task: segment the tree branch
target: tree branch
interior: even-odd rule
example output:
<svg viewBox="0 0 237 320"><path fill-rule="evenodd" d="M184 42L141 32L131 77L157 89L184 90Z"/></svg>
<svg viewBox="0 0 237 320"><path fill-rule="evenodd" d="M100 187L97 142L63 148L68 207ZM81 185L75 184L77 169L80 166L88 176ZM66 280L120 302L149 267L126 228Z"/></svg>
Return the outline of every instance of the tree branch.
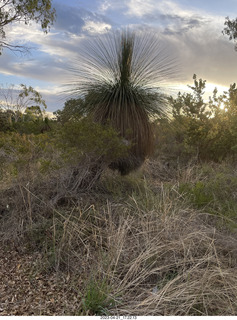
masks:
<svg viewBox="0 0 237 320"><path fill-rule="evenodd" d="M4 41L0 40L0 55L2 54L1 51L4 48L8 49L13 52L15 53L17 52L21 54L25 54L26 55L30 53L30 50L34 49L32 48L34 47L30 47L18 45L12 45Z"/></svg>

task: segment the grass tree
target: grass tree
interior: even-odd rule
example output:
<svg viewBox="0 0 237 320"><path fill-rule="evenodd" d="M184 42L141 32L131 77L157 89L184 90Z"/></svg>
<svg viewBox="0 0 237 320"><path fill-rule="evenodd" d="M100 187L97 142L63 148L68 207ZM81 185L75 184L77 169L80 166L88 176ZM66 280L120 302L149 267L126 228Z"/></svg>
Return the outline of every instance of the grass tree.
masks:
<svg viewBox="0 0 237 320"><path fill-rule="evenodd" d="M72 70L75 77L73 80L71 92L85 99L85 112L93 117L94 121L104 124L109 122L119 133L124 140L124 142L130 146L129 156L110 164L111 169L117 169L124 175L137 168L142 164L146 157L152 153L154 145L151 118L158 115L164 114L167 106L166 99L161 87L168 83L174 74L176 63L171 57L163 42L159 41L156 36L141 32L133 32L129 30L125 30L107 34L92 40L87 41L82 47L79 60Z"/></svg>

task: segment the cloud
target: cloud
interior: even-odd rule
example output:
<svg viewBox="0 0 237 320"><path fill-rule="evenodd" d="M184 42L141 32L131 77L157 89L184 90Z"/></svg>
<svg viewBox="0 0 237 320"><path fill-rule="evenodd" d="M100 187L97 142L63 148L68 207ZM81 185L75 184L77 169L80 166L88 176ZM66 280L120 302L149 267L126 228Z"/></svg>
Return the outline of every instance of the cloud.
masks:
<svg viewBox="0 0 237 320"><path fill-rule="evenodd" d="M165 35L167 38L173 45L177 55L182 64L183 75L184 73L191 81L192 74L196 73L200 77L207 80L207 82L211 82L223 86L229 86L229 84L235 82L237 78L237 70L232 67L236 64L237 58L237 54L233 48L233 44L228 41L222 34L221 31L223 27L223 23L221 18L214 18L211 20L201 25L197 28L192 28L183 32L176 32L172 29L170 33L166 32Z"/></svg>
<svg viewBox="0 0 237 320"><path fill-rule="evenodd" d="M164 28L162 32L162 33L166 35L179 34L185 33L189 31L194 28L199 28L209 23L210 21L207 17L203 17L196 15L194 15L190 17L184 17L176 15L173 15L163 14L159 16L162 21L163 19Z"/></svg>
<svg viewBox="0 0 237 320"><path fill-rule="evenodd" d="M101 13L105 14L108 9L112 7L112 3L108 0L105 0L101 2L98 9L100 13Z"/></svg>
<svg viewBox="0 0 237 320"><path fill-rule="evenodd" d="M32 23L30 27L26 26L22 23L14 24L8 26L9 42L27 46L32 48L31 55L23 56L15 56L6 49L1 57L1 73L7 75L16 75L19 77L30 78L55 83L64 83L69 66L68 61L77 57L77 53L81 40L90 35L100 34L108 31L111 27L107 19L100 15L81 8L74 8L66 6L56 5L57 15L57 21L52 28L50 33L44 34L38 24ZM24 39L21 41L18 39Z"/></svg>
<svg viewBox="0 0 237 320"><path fill-rule="evenodd" d="M149 0L145 2L141 0L129 0L127 4L128 9L127 14L129 16L138 18L143 23L156 26L162 28L162 32L165 34L176 34L185 32L193 28L197 28L208 22L210 18L202 12L196 12L186 9L184 9L180 6L174 1L166 1L162 0L158 2L154 0Z"/></svg>
<svg viewBox="0 0 237 320"><path fill-rule="evenodd" d="M232 67L236 64L237 58L237 53L233 50L233 46L222 34L222 30L224 26L224 17L209 14L200 10L195 10L182 7L177 1L167 0L148 0L145 2L142 0L128 0L125 5L128 7L127 16L132 18L136 17L138 24L143 25L143 28L151 27L155 30L170 43L177 57L180 62L183 76L180 76L180 81L185 81L192 82L192 76L194 73L210 82L218 84L222 86L227 86L237 80L237 70Z"/></svg>
<svg viewBox="0 0 237 320"><path fill-rule="evenodd" d="M106 30L111 28L111 23L109 19L102 14L96 13L97 12L92 12L83 8L78 8L62 5L56 4L57 19L54 25L54 29L59 30L64 32L68 32L75 35L80 35L88 31L90 33L102 33Z"/></svg>
<svg viewBox="0 0 237 320"><path fill-rule="evenodd" d="M14 75L20 78L20 77L36 79L53 83L63 81L62 73L62 69L65 65L65 62L55 57L50 57L47 55L42 54L38 57L32 56L21 57L13 56L11 53L5 52L4 53L1 58L1 73L8 75Z"/></svg>
<svg viewBox="0 0 237 320"><path fill-rule="evenodd" d="M57 14L57 18L52 29L58 31L68 32L71 33L76 34L80 34L85 23L83 17L83 16L88 15L87 14L86 10L80 10L80 9L67 6L59 4L56 4L55 7Z"/></svg>
<svg viewBox="0 0 237 320"><path fill-rule="evenodd" d="M16 75L23 78L21 82L25 83L25 78L33 82L40 81L39 91L43 90L52 106L56 92L61 90L61 84L66 83L70 76L68 72L70 61L76 59L82 40L99 35L120 27L129 26L138 29L149 30L157 34L168 43L170 49L180 62L182 71L179 77L181 83L186 84L192 82L192 74L194 73L210 82L226 86L237 80L237 71L235 67L237 58L237 54L234 50L233 46L221 33L224 23L224 17L215 16L199 10L190 9L179 4L177 0L98 0L90 3L93 11L87 7L70 7L66 1L62 4L55 3L57 14L57 19L49 34L45 34L41 31L40 26L33 23L28 27L23 24L12 25L8 30L9 40L23 44L22 38L29 46L35 48L30 56L23 57L15 56L6 50L1 57L1 73L7 75ZM79 4L83 6L83 2Z"/></svg>
<svg viewBox="0 0 237 320"><path fill-rule="evenodd" d="M196 14L196 13L191 10L187 9L187 6L184 10L177 2L178 1L164 0L158 0L160 1L153 0L149 0L145 1L141 0L129 0L124 2L128 9L127 13L128 14L126 15L146 18L151 17L168 16L172 17L176 16L178 17L185 18L190 17Z"/></svg>
<svg viewBox="0 0 237 320"><path fill-rule="evenodd" d="M127 6L128 10L127 14L131 16L135 16L140 18L146 16L151 15L155 12L153 11L157 11L155 1L151 0L144 1L140 0L128 0L127 2Z"/></svg>
<svg viewBox="0 0 237 320"><path fill-rule="evenodd" d="M56 4L55 6L57 14L57 18L49 34L43 33L39 25L32 23L30 27L25 25L24 23L20 23L9 25L8 32L10 35L9 42L24 45L24 44L35 48L39 51L55 56L67 57L67 56L71 55L75 48L79 44L80 40L86 36L100 34L106 32L111 29L111 20L102 15L92 12L83 8L79 8L71 7L66 5ZM18 42L20 38L22 41Z"/></svg>
<svg viewBox="0 0 237 320"><path fill-rule="evenodd" d="M108 24L103 22L97 22L89 20L87 22L86 20L85 26L81 29L84 31L86 31L90 33L91 34L101 34L105 33L111 29L111 25Z"/></svg>

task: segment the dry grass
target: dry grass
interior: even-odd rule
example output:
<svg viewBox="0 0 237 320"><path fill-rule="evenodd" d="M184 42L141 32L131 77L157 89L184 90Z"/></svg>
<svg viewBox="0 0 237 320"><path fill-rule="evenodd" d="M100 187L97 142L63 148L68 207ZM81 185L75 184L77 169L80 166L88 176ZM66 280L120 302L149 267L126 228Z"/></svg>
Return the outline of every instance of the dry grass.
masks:
<svg viewBox="0 0 237 320"><path fill-rule="evenodd" d="M1 193L2 201L6 204L6 199L2 194L9 195L10 210L2 217L1 232L1 241L8 244L10 239L19 250L39 251L42 257L37 263L36 272L47 274L47 272L62 273L68 275L68 290L74 289L75 295L81 300L77 312L67 304L64 314L73 315L98 314L105 313L114 315L237 315L237 240L235 232L227 233L218 227L218 218L192 208L178 192L177 180L173 179L172 186L167 187L163 176L159 179L159 172L153 172L156 176L154 180L150 179L151 168L145 168L146 178L142 178L142 173L128 177L110 176L110 172L103 176L101 182L88 193L84 191L75 195L69 194L60 202L52 203L49 194L50 184L38 184L37 188L18 185ZM194 169L187 168L183 173L183 179L191 179ZM115 192L123 189L126 185L126 193L118 192L119 196L115 197L106 190L107 186Z"/></svg>

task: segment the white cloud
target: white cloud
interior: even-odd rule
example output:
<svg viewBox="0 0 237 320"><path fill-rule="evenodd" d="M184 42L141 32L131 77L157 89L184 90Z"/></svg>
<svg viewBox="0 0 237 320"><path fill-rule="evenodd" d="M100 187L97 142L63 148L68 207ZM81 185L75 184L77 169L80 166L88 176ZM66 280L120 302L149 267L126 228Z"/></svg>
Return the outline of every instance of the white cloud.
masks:
<svg viewBox="0 0 237 320"><path fill-rule="evenodd" d="M85 26L83 26L82 30L85 31L89 32L91 34L101 34L105 33L111 29L111 25L108 24L104 22L99 22L88 20L87 22L86 20Z"/></svg>
<svg viewBox="0 0 237 320"><path fill-rule="evenodd" d="M186 8L185 9L178 5L177 1L165 0L149 0L145 1L141 0L127 0L129 1L125 1L125 6L126 5L128 9L127 14L133 16L140 17L149 17L153 16L153 17L161 15L177 17L183 18L192 17L197 14L197 11L193 11ZM205 13L200 11L200 15L202 15Z"/></svg>
<svg viewBox="0 0 237 320"><path fill-rule="evenodd" d="M224 17L214 16L198 9L189 9L188 2L185 7L179 4L178 0L97 0L95 7L95 12L89 11L86 6L86 0L83 8L79 7L69 7L67 2L61 5L57 4L56 9L58 18L48 35L44 34L39 26L33 23L28 27L23 24L15 24L7 29L7 39L18 44L27 44L37 49L32 51L32 55L27 57L16 57L5 50L1 58L1 73L41 81L41 84L45 81L48 86L51 81L50 89L40 85L38 91L44 93L49 101L53 101L53 97L57 96L58 87L70 79L67 71L68 61L76 58L82 40L91 37L105 33L114 28L129 25L139 28L152 30L170 43L173 52L178 58L182 66L182 73L179 77L181 83L186 84L192 82L192 76L195 72L199 78L206 79L208 83L215 83L220 85L227 86L237 80L237 71L235 67L237 59L237 54L234 50L233 44L220 33L224 26Z"/></svg>
<svg viewBox="0 0 237 320"><path fill-rule="evenodd" d="M107 0L106 0L102 1L102 2L99 7L99 12L104 14L104 12L105 14L107 10L112 7L112 3Z"/></svg>
<svg viewBox="0 0 237 320"><path fill-rule="evenodd" d="M166 0L162 0L158 2L153 0L149 0L152 1L154 6L153 9L154 10L155 9L159 11L162 14L167 15L165 14L180 17L182 18L191 17L198 15L202 16L205 15L205 12L201 11L187 9L187 7L183 7L177 3L177 1Z"/></svg>
<svg viewBox="0 0 237 320"><path fill-rule="evenodd" d="M223 24L222 18L217 17L213 17L207 22L202 24L197 28L190 29L180 33L171 32L169 36L167 33L167 38L172 42L176 49L176 53L182 63L183 73L190 77L191 77L193 73L197 73L198 77L205 79L209 82L215 83L218 85L227 86L231 83L235 82L237 78L237 69L232 67L236 64L237 59L237 55L233 48L233 44L228 41L222 34Z"/></svg>
<svg viewBox="0 0 237 320"><path fill-rule="evenodd" d="M127 13L128 15L132 15L137 17L141 17L148 14L153 13L156 9L157 5L154 0L149 0L145 1L141 0L129 0L128 2L127 0L127 5L128 9Z"/></svg>
<svg viewBox="0 0 237 320"><path fill-rule="evenodd" d="M177 57L180 62L183 76L180 74L180 82L189 81L194 73L197 73L198 77L205 79L209 82L225 87L237 80L237 70L232 67L236 64L237 54L233 49L233 44L229 42L227 38L222 35L222 31L224 27L224 17L210 14L199 9L190 9L187 5L185 7L179 4L177 0L149 0L145 1L141 0L129 0L123 4L127 6L127 16L131 18L136 18L136 23L144 28L150 27L160 33L172 46Z"/></svg>

